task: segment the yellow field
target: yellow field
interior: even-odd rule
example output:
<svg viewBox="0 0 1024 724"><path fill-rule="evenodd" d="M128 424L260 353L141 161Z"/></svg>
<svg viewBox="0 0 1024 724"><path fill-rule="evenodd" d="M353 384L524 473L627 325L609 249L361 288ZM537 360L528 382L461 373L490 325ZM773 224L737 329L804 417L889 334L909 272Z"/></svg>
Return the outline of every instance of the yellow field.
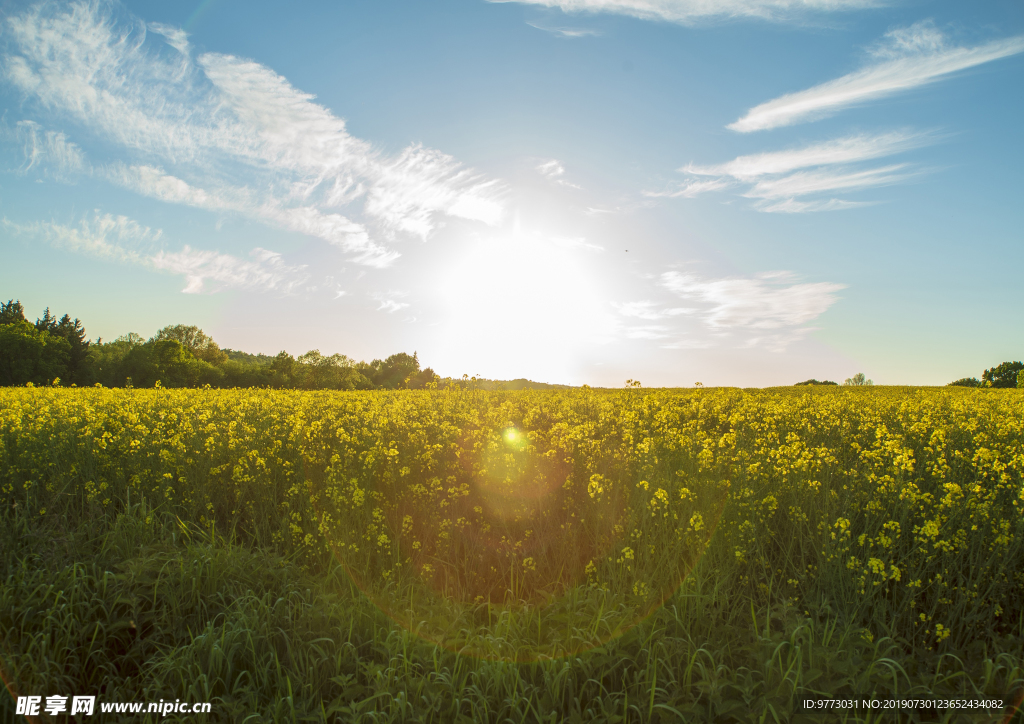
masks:
<svg viewBox="0 0 1024 724"><path fill-rule="evenodd" d="M152 514L173 513L180 522L314 563L334 555L364 590L397 620L442 644L459 639L444 608L489 603L513 612L561 606L569 595L603 595L616 613L590 641L568 639L555 629L530 633L529 656L559 656L620 634L670 597L702 557L759 606L786 606L801 614L827 605L862 626L864 638L891 637L914 649L955 651L1018 627L1024 591L1023 557L1024 394L1012 391L907 388L650 391L645 390L493 393L459 390L385 393L17 388L0 391L2 494L13 506L65 527L142 502Z"/></svg>

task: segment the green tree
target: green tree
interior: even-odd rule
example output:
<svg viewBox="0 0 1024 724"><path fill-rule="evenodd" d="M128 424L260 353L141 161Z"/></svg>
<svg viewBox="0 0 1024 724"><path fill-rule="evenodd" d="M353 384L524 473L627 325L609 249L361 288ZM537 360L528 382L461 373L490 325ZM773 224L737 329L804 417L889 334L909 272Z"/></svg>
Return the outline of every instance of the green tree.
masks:
<svg viewBox="0 0 1024 724"><path fill-rule="evenodd" d="M13 324L19 322L27 321L24 315L24 309L20 301L10 300L6 303L0 303L0 325L7 324Z"/></svg>
<svg viewBox="0 0 1024 724"><path fill-rule="evenodd" d="M845 386L868 386L873 385L873 381L865 377L864 373L857 373L851 378L846 379L843 384Z"/></svg>
<svg viewBox="0 0 1024 724"><path fill-rule="evenodd" d="M796 383L795 382L795 386L812 385L810 386L821 385L839 385L836 382L827 380L823 381L819 381L813 378L802 382Z"/></svg>
<svg viewBox="0 0 1024 724"><path fill-rule="evenodd" d="M78 318L72 319L65 313L52 329L51 333L64 339L68 342L70 349L68 367L68 382L83 385L92 382L92 373L89 362L89 348L91 343L87 338L85 329Z"/></svg>
<svg viewBox="0 0 1024 724"><path fill-rule="evenodd" d="M406 384L409 389L425 389L429 384L439 382L440 378L432 369L428 367L414 374L408 378Z"/></svg>
<svg viewBox="0 0 1024 724"><path fill-rule="evenodd" d="M23 385L29 382L38 385L51 384L57 377L64 381L68 374L68 366L71 350L67 341L46 331L41 331L25 320L12 323L0 325L0 386Z"/></svg>
<svg viewBox="0 0 1024 724"><path fill-rule="evenodd" d="M956 386L976 388L982 386L981 381L974 377L964 377L949 383L947 386Z"/></svg>
<svg viewBox="0 0 1024 724"><path fill-rule="evenodd" d="M198 359L180 341L173 339L165 339L146 344L151 347L151 358L157 377L165 387L194 387L205 384L216 385L223 377L223 372L204 360Z"/></svg>
<svg viewBox="0 0 1024 724"><path fill-rule="evenodd" d="M221 384L226 387L245 388L280 387L275 378L275 372L271 364L256 363L230 359L218 367L224 374Z"/></svg>
<svg viewBox="0 0 1024 724"><path fill-rule="evenodd" d="M35 325L36 329L40 331L52 332L57 327L57 318L51 315L48 307L45 308L43 317L36 320Z"/></svg>
<svg viewBox="0 0 1024 724"><path fill-rule="evenodd" d="M382 369L384 364L382 360L375 359L368 363L364 361L358 362L355 366L356 370L368 381L371 389L378 387Z"/></svg>
<svg viewBox="0 0 1024 724"><path fill-rule="evenodd" d="M995 367L987 369L983 372L982 379L982 385L986 387L1001 388L1015 388L1017 385L1018 375L1024 368L1024 363L1017 361L1005 362Z"/></svg>
<svg viewBox="0 0 1024 724"><path fill-rule="evenodd" d="M72 320L67 313L58 320L47 307L44 311L44 315L36 320L35 327L39 332L45 332L52 336L63 338L69 345L69 353L65 375L62 379L67 383L86 384L91 381L88 349L90 345L84 328L78 318ZM0 316L7 317L23 316L23 309L18 301L17 308L7 312L6 307L14 307L9 301Z"/></svg>
<svg viewBox="0 0 1024 724"><path fill-rule="evenodd" d="M306 389L324 389L347 390L369 387L369 381L356 369L353 361L345 355L335 354L328 356L323 355L317 350L312 350L298 357L296 362L304 368L302 387Z"/></svg>
<svg viewBox="0 0 1024 724"><path fill-rule="evenodd" d="M399 353L389 356L380 367L374 382L377 386L386 389L405 389L411 379L420 372L420 366L416 352L411 356L406 353Z"/></svg>
<svg viewBox="0 0 1024 724"><path fill-rule="evenodd" d="M132 332L117 338L113 342L104 343L98 341L89 348L89 364L94 380L108 387L117 387L124 386L131 374L128 369L128 359L130 354L134 349L143 347L145 341L139 334Z"/></svg>
<svg viewBox="0 0 1024 724"><path fill-rule="evenodd" d="M296 361L294 357L285 351L281 351L275 357L271 363L271 369L273 373L273 380L272 385L276 388L292 388L301 386L302 374L302 367Z"/></svg>
<svg viewBox="0 0 1024 724"><path fill-rule="evenodd" d="M194 387L206 384L220 385L226 376L223 371L207 362L197 358L176 339L168 339L143 341L140 335L131 333L106 344L96 343L91 351L90 360L95 378L104 385L115 387L123 386L130 383L134 387L153 387L158 380L164 387Z"/></svg>
<svg viewBox="0 0 1024 724"><path fill-rule="evenodd" d="M1024 388L1024 370L1022 370L1018 373L1017 384L1017 388Z"/></svg>
<svg viewBox="0 0 1024 724"><path fill-rule="evenodd" d="M222 351L214 340L201 329L194 325L185 325L179 324L164 327L155 334L151 341L158 342L168 340L173 340L178 342L190 352L195 358L203 360L214 365L222 364L228 360L228 355Z"/></svg>

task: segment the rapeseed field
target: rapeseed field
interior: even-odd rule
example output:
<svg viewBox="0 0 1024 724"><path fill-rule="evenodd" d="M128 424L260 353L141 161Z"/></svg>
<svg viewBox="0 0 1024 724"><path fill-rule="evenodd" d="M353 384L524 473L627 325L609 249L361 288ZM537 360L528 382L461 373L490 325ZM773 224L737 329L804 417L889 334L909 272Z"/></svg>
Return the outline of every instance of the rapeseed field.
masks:
<svg viewBox="0 0 1024 724"><path fill-rule="evenodd" d="M454 388L427 391L353 392L11 388L0 391L0 495L2 499L0 625L0 665L11 694L87 693L125 700L185 699L214 702L210 721L608 721L1010 721L1024 689L1024 396L1014 389L824 388L494 392ZM806 700L971 700L972 708L812 709Z"/></svg>

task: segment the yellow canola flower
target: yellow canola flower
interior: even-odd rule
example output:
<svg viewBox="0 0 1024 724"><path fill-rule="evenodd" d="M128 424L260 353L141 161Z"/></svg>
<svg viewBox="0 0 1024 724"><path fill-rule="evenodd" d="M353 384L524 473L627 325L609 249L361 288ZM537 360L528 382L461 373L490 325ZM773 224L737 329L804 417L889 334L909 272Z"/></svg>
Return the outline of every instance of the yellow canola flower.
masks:
<svg viewBox="0 0 1024 724"><path fill-rule="evenodd" d="M0 389L0 496L11 509L71 522L116 515L145 502L145 521L172 514L183 522L314 560L335 554L372 587L399 575L439 581L455 570L466 600L521 585L542 590L556 581L592 581L630 594L636 582L669 591L707 550L755 593L769 575L811 595L820 583L864 594L866 606L885 606L895 635L913 637L920 610L936 613L935 632L960 631L1011 614L1024 593L1021 577L993 578L972 561L1023 559L1021 508L1024 504L1024 395L1018 390L915 389L641 390L490 393L478 390L375 392L305 392L262 390L135 390L45 387ZM971 620L951 621L952 611L971 611ZM905 578L900 597L888 589Z"/></svg>

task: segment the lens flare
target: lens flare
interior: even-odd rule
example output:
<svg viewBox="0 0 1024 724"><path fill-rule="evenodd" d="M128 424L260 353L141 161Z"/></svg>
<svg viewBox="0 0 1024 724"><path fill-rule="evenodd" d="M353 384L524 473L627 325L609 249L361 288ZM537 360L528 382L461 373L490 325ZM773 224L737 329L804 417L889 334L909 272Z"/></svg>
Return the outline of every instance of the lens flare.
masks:
<svg viewBox="0 0 1024 724"><path fill-rule="evenodd" d="M379 473L366 485L350 474L351 461L334 455L322 470L306 465L321 529L335 555L362 592L393 620L422 638L459 653L497 660L524 661L572 656L617 638L652 614L676 590L703 554L721 515L729 484L712 474L681 478L682 471L642 471L627 463L631 442L584 425L572 428L548 415L525 416L500 424L468 424L447 448L448 455L415 472L401 461L414 460L418 451L391 441L381 452ZM422 446L440 448L437 440L421 438ZM482 405L475 418L494 412Z"/></svg>

